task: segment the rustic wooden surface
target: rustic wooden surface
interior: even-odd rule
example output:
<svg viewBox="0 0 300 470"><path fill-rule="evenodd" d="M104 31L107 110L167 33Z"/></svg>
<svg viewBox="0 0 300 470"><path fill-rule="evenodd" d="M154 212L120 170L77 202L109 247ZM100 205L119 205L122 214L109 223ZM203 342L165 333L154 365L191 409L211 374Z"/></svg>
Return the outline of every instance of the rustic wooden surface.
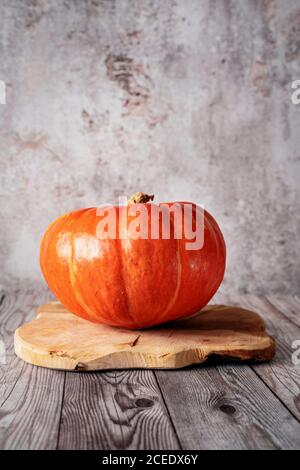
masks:
<svg viewBox="0 0 300 470"><path fill-rule="evenodd" d="M27 364L15 356L13 349L13 334L16 328L34 317L36 307L50 298L50 294L32 289L25 292L0 292L0 338L5 346L5 357L1 347L0 368L0 449L216 449L300 449L300 365L293 364L292 355L295 351L292 346L293 341L300 340L300 301L298 297L286 298L244 296L218 297L213 301L234 304L258 311L266 321L268 331L276 337L277 349L275 358L269 362L258 364L238 364L216 361L179 370L160 371L142 370L98 372L81 374L40 368Z"/></svg>
<svg viewBox="0 0 300 470"><path fill-rule="evenodd" d="M16 354L25 361L34 365L63 370L88 371L137 368L162 369L176 369L205 362L212 354L243 360L267 361L274 357L275 343L265 330L265 324L261 317L253 311L235 306L208 305L199 314L150 329L132 330L111 327L107 325L91 323L72 314L60 302L54 301L41 305L37 310L37 316L30 322L26 323L17 329L14 336L14 345Z"/></svg>

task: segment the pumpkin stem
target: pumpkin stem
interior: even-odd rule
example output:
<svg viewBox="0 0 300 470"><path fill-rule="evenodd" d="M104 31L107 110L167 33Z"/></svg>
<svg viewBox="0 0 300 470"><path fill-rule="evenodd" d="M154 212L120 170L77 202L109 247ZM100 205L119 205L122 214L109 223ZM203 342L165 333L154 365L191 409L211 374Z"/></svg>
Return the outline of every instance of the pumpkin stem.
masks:
<svg viewBox="0 0 300 470"><path fill-rule="evenodd" d="M128 201L128 205L134 204L145 203L146 203L153 200L154 199L154 195L149 195L145 193L141 192L135 192Z"/></svg>

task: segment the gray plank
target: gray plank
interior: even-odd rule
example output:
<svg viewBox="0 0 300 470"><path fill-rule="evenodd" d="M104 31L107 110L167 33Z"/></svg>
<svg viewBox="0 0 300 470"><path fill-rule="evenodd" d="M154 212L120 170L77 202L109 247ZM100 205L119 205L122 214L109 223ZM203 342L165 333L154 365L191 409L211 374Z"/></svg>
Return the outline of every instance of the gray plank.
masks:
<svg viewBox="0 0 300 470"><path fill-rule="evenodd" d="M287 296L282 297L274 296L264 296L270 303L272 305L282 314L288 318L292 323L300 327L300 301L299 297L295 296L291 296L287 297Z"/></svg>
<svg viewBox="0 0 300 470"><path fill-rule="evenodd" d="M183 448L299 448L299 424L288 411L299 417L299 370L291 362L291 342L299 337L299 330L284 316L290 309L288 304L279 304L249 296L232 299L231 303L236 303L261 311L267 322L269 331L276 335L278 348L275 360L270 363L253 366L254 372L247 366L234 366L202 367L189 370L156 372L159 388L152 371L131 371L90 374L67 373L65 388L65 400L62 406L65 373L32 367L25 364L13 355L12 338L14 329L33 315L33 306L47 299L48 293L43 297L33 290L24 294L0 296L0 337L5 343L7 354L7 364L0 364L0 448L55 448L58 442L58 448L153 449L180 448L177 432ZM295 313L298 304L293 301L293 308ZM163 401L167 404L171 419L165 406ZM282 403L274 396L273 391L279 397Z"/></svg>
<svg viewBox="0 0 300 470"><path fill-rule="evenodd" d="M142 370L134 370L130 371L124 371L100 373L88 373L82 374L69 371L66 376L65 394L62 412L59 439L59 449L179 449L179 444L156 381L152 371Z"/></svg>
<svg viewBox="0 0 300 470"><path fill-rule="evenodd" d="M33 289L25 292L9 293L4 291L0 296L1 301L0 312L0 339L5 343L6 357L1 359L0 374L0 449L51 449L56 448L58 436L59 422L63 393L65 372L53 371L28 365L16 357L13 351L13 334L15 329L23 323L30 320L35 313L35 306L49 298L49 294L45 291L41 292Z"/></svg>
<svg viewBox="0 0 300 470"><path fill-rule="evenodd" d="M226 365L214 367L202 366L192 369L176 371L159 371L155 372L178 435L181 444L184 449L292 449L300 448L300 424L255 373L248 365Z"/></svg>
<svg viewBox="0 0 300 470"><path fill-rule="evenodd" d="M300 340L300 329L288 319L288 312L292 311L294 307L292 301L288 299L273 300L270 296L268 299L255 296L244 296L236 297L231 303L238 303L246 308L249 308L259 312L266 322L268 331L275 337L276 343L276 353L275 357L272 361L252 366L255 371L268 386L272 391L285 405L295 417L300 420L300 364L297 365L292 362L292 354L296 350L292 348L293 341Z"/></svg>

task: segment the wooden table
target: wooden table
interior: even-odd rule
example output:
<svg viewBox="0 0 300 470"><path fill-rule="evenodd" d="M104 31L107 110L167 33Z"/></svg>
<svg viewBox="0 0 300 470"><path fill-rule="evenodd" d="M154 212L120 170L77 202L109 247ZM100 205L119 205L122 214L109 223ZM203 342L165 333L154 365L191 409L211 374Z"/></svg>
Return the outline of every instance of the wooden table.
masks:
<svg viewBox="0 0 300 470"><path fill-rule="evenodd" d="M254 309L265 318L269 332L275 336L277 344L277 354L270 363L251 365L218 362L186 369L169 371L129 370L100 373L83 373L56 371L30 366L16 357L13 351L13 333L17 327L34 316L34 307L52 298L48 292L32 290L13 292L2 291L0 295L0 339L5 343L6 359L2 354L0 360L1 379L0 386L0 449L225 449L300 449L300 363L296 365L292 363L293 341L300 340L300 300L297 296L288 298L243 296L225 297L220 295L213 301L235 304Z"/></svg>

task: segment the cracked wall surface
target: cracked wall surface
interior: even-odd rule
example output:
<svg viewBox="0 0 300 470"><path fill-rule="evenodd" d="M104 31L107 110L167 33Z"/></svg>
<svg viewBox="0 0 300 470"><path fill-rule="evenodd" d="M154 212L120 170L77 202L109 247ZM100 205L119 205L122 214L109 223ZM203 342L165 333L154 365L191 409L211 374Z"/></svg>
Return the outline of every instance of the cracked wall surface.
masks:
<svg viewBox="0 0 300 470"><path fill-rule="evenodd" d="M6 82L6 105L0 105L0 174L1 234L0 255L2 284L15 287L26 284L44 285L38 262L39 241L47 225L59 214L76 208L116 202L119 195L129 195L139 190L155 194L156 201L191 200L203 204L217 219L224 233L228 251L227 271L221 290L230 292L297 294L300 286L299 248L300 228L300 105L291 104L292 82L300 77L300 5L298 1L260 0L233 1L193 0L90 0L84 1L2 0L0 22L0 79Z"/></svg>

